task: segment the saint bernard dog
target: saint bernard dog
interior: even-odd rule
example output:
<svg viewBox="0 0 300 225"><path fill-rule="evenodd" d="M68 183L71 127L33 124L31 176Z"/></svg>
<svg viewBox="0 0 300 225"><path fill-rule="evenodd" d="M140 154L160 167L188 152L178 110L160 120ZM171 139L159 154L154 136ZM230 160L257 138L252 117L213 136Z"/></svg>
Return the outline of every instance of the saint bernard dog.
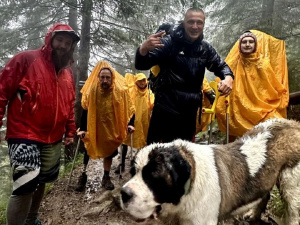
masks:
<svg viewBox="0 0 300 225"><path fill-rule="evenodd" d="M250 209L254 209L251 219L256 223L260 224L261 213L265 208L274 185L278 186L283 199L286 203L285 225L299 225L300 193L300 123L291 120L281 119L272 119L259 124L249 131L242 137L231 143L224 145L201 145L181 140L176 140L170 143L149 145L139 151L135 157L132 172L133 177L121 188L121 207L135 218L142 219L157 217L162 220L164 224L197 225L216 225L221 221L233 215L246 212Z"/></svg>

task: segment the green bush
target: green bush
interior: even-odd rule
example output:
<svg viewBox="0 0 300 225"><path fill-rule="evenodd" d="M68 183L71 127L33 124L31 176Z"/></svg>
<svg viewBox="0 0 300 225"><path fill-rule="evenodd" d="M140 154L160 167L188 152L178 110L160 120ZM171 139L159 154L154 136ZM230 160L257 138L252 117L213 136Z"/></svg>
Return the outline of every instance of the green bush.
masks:
<svg viewBox="0 0 300 225"><path fill-rule="evenodd" d="M275 216L279 218L282 218L284 215L285 210L286 206L286 203L282 201L278 188L275 185L271 193L271 197L269 202L268 205L268 209L270 214Z"/></svg>

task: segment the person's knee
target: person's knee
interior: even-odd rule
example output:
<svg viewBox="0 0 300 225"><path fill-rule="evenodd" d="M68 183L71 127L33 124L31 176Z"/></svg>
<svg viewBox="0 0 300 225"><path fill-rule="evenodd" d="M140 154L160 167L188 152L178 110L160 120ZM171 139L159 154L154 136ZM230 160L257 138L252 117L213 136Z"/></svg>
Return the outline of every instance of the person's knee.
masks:
<svg viewBox="0 0 300 225"><path fill-rule="evenodd" d="M14 180L13 185L13 190L12 195L18 195L16 196L23 195L24 195L32 193L37 189L39 181L38 172L37 170L28 171L28 169L27 168L22 170L22 168L18 168L18 169L14 171L13 180Z"/></svg>
<svg viewBox="0 0 300 225"><path fill-rule="evenodd" d="M37 179L36 181L32 180L27 183L13 190L12 195L20 196L21 195L25 195L33 193L37 189L38 185Z"/></svg>

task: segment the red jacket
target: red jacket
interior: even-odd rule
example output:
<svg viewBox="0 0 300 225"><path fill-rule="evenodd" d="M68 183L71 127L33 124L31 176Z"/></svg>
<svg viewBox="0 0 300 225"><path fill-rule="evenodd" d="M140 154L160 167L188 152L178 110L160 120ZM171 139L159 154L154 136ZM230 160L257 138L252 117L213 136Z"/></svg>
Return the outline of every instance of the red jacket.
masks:
<svg viewBox="0 0 300 225"><path fill-rule="evenodd" d="M50 28L45 37L45 45L39 49L35 50L22 52L14 56L0 73L0 127L3 125L2 120L5 113L6 106L8 103L7 124L7 129L6 138L20 138L38 141L44 143L53 143L58 141L63 138L64 133L68 137L73 137L76 131L74 119L74 110L75 90L72 72L70 68L71 58L68 60L68 64L56 74L55 68L52 59L52 53L51 40L53 36L53 31L62 30L73 30L69 25L57 24ZM74 43L72 52L76 44Z"/></svg>

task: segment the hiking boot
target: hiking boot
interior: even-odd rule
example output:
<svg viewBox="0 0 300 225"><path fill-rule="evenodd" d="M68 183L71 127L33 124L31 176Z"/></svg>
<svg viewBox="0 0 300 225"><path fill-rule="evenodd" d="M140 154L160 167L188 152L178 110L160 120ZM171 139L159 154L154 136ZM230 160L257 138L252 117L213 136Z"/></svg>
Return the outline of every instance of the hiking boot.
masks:
<svg viewBox="0 0 300 225"><path fill-rule="evenodd" d="M125 165L123 164L119 164L115 170L114 174L115 173L116 174L120 174L120 167L121 169L122 174L125 170Z"/></svg>
<svg viewBox="0 0 300 225"><path fill-rule="evenodd" d="M30 223L28 222L24 225L42 225L41 221L37 219L35 219L32 224L32 222Z"/></svg>
<svg viewBox="0 0 300 225"><path fill-rule="evenodd" d="M80 192L84 191L84 190L86 186L87 180L87 176L85 172L83 172L80 176L78 180L78 183L76 189L74 190Z"/></svg>
<svg viewBox="0 0 300 225"><path fill-rule="evenodd" d="M102 187L106 189L107 190L112 190L114 189L114 185L111 181L110 177L105 175L104 175L102 179Z"/></svg>

